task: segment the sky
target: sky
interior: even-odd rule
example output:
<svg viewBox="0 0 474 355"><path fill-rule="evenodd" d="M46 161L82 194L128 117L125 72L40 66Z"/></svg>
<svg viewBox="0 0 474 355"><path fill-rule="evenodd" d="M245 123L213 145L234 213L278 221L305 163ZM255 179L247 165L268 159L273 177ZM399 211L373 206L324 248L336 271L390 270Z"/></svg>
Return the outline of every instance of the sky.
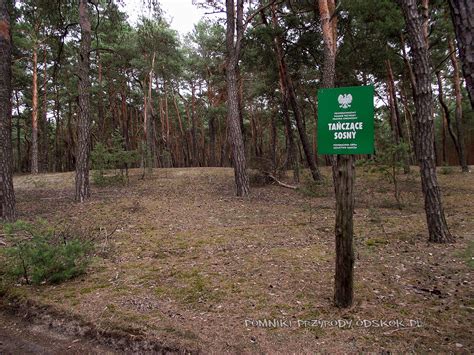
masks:
<svg viewBox="0 0 474 355"><path fill-rule="evenodd" d="M179 32L182 37L187 33L192 31L196 23L204 16L206 11L192 4L194 0L159 0L162 9L165 13L165 18L171 23L171 27ZM134 25L141 14L148 15L151 13L145 4L148 0L123 0L124 6L122 7L129 17L129 21Z"/></svg>

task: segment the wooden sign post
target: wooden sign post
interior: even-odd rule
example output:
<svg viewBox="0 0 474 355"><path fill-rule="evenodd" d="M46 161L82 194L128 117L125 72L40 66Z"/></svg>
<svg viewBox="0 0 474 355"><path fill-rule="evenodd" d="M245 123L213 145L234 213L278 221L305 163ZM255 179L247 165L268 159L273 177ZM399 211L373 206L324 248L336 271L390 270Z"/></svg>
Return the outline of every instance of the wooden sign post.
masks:
<svg viewBox="0 0 474 355"><path fill-rule="evenodd" d="M358 87L344 87L318 90L318 137L319 153L324 154L337 154L332 165L335 186L336 204L335 237L336 241L336 256L334 302L337 307L348 307L352 305L353 299L353 268L354 264L353 241L354 184L355 180L355 154L372 154L374 150L374 125L373 86L362 86Z"/></svg>

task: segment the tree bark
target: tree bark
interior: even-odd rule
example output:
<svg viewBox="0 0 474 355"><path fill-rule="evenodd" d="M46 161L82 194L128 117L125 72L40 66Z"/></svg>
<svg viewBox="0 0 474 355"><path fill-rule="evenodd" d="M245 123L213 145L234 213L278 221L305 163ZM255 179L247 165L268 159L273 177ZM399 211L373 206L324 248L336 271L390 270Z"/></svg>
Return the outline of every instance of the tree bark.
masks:
<svg viewBox="0 0 474 355"><path fill-rule="evenodd" d="M405 123L409 144L410 156L410 160L412 164L416 163L416 149L414 129L413 118L408 102L407 96L405 92L405 89L403 85L401 85L400 92L401 99L404 109L404 115Z"/></svg>
<svg viewBox="0 0 474 355"><path fill-rule="evenodd" d="M286 148L286 169L293 169L293 179L294 183L299 183L299 160L296 153L296 147L293 129L291 119L289 113L289 99L286 74L285 62L283 58L283 50L281 46L281 38L276 34L273 39L277 62L279 75L279 83L281 94L281 104L282 112L285 124L286 140L287 143ZM276 119L272 118L272 161L274 170L276 171L276 144L277 140L276 133ZM272 6L272 21L275 30L277 25L274 6ZM264 12L262 10L261 14L262 22L267 26L269 26Z"/></svg>
<svg viewBox="0 0 474 355"><path fill-rule="evenodd" d="M441 194L437 180L434 146L434 126L432 110L431 73L429 63L428 47L423 34L422 20L417 8L417 4L415 0L401 0L401 6L404 14L413 56L413 67L416 84L414 97L416 112L415 129L417 150L421 176L422 190L424 195L426 216L429 234L429 241L440 243L452 242L454 240L448 228L445 217L441 199Z"/></svg>
<svg viewBox="0 0 474 355"><path fill-rule="evenodd" d="M197 127L196 123L195 102L195 86L194 82L191 82L191 108L190 113L191 111L190 118L191 119L192 147L193 153L192 158L193 166L199 166L199 156L197 140Z"/></svg>
<svg viewBox="0 0 474 355"><path fill-rule="evenodd" d="M335 280L334 295L334 303L336 307L345 308L351 306L353 302L353 268L354 264L353 245L353 224L354 202L355 166L355 159L353 155L337 155L336 159L332 158L332 166L333 176L336 198L336 215L335 228L336 250ZM324 58L322 82L322 87L327 88L334 87L335 75L335 64L337 43L336 32L336 24L337 18L334 13L335 9L335 5L334 0L318 0L324 44Z"/></svg>
<svg viewBox="0 0 474 355"><path fill-rule="evenodd" d="M90 116L90 90L91 86L89 77L90 67L91 29L87 0L80 0L79 5L79 16L81 31L81 40L79 57L78 72L79 81L78 88L79 95L78 138L76 154L76 164L75 185L76 189L75 198L76 202L83 202L90 197L89 175L90 163L90 127L91 123Z"/></svg>
<svg viewBox="0 0 474 355"><path fill-rule="evenodd" d="M388 80L387 79L389 97L389 101L392 132L394 141L397 145L401 143L399 142L404 142L404 138L402 126L396 93L394 76L390 61L388 58L386 61L387 70L387 74ZM410 172L410 167L408 157L404 161L403 167L406 174Z"/></svg>
<svg viewBox="0 0 474 355"><path fill-rule="evenodd" d="M336 307L344 308L352 305L353 299L353 268L354 264L353 241L353 222L354 200L355 168L355 160L353 155L337 155L336 162L336 179L338 184L336 191L336 219L335 228L336 250L335 284L334 301Z"/></svg>
<svg viewBox="0 0 474 355"><path fill-rule="evenodd" d="M32 127L31 150L31 174L38 174L39 170L38 161L38 106L37 68L37 47L36 43L33 47L33 59L32 92Z"/></svg>
<svg viewBox="0 0 474 355"><path fill-rule="evenodd" d="M213 166L211 167L217 166L216 155L216 122L215 124L216 119L214 115L212 115L209 120L209 166Z"/></svg>
<svg viewBox="0 0 474 355"><path fill-rule="evenodd" d="M229 142L232 148L232 156L237 196L247 196L250 192L249 178L247 173L245 152L243 138L240 121L238 77L238 62L240 54L243 31L243 0L237 0L237 9L235 9L234 0L226 0L226 14L227 18L226 33L226 47L227 51L226 66L226 76L228 97L227 102L228 115L227 119L228 125L228 136Z"/></svg>
<svg viewBox="0 0 474 355"><path fill-rule="evenodd" d="M22 153L21 144L21 131L20 116L21 118L20 109L20 104L18 95L18 91L15 91L16 111L17 111L16 128L16 141L17 157L16 168L18 172L22 172L22 156L21 151Z"/></svg>
<svg viewBox="0 0 474 355"><path fill-rule="evenodd" d="M458 157L462 172L469 172L466 157L464 146L464 132L462 122L462 98L460 78L459 71L458 63L454 49L454 44L453 46L452 40L449 40L449 49L451 53L450 57L453 68L453 80L456 106L455 107L455 125L458 144Z"/></svg>
<svg viewBox="0 0 474 355"><path fill-rule="evenodd" d="M46 46L44 46L43 51L43 82L42 89L43 93L42 104L42 116L40 128L40 164L40 172L47 172L49 165L49 127L47 114L48 112L47 89L47 53Z"/></svg>
<svg viewBox="0 0 474 355"><path fill-rule="evenodd" d="M13 156L11 140L11 123L12 105L11 101L12 91L12 82L11 84L12 74L11 68L12 60L12 42L10 26L10 18L7 6L8 0L0 0L0 181L0 217L5 220L11 221L15 220L15 195L13 185Z"/></svg>
<svg viewBox="0 0 474 355"><path fill-rule="evenodd" d="M72 99L73 98L69 97L68 104L67 124L68 136L67 141L68 145L67 147L67 151L66 170L72 170L75 165L75 157L73 152L77 149L77 144L74 133L73 128L73 118Z"/></svg>
<svg viewBox="0 0 474 355"><path fill-rule="evenodd" d="M153 142L154 136L152 120L152 82L154 73L154 69L155 59L156 53L153 53L151 66L150 71L148 75L148 89L147 84L146 76L143 83L144 98L143 115L143 132L142 155L143 174L142 177L144 177L146 171L151 174L153 167L154 161L153 150Z"/></svg>
<svg viewBox="0 0 474 355"><path fill-rule="evenodd" d="M437 71L436 73L438 85L438 100L440 104L442 109L442 113L441 118L442 120L441 124L442 132L442 160L445 165L447 162L447 156L446 133L447 123L449 120L450 114L449 109L444 101L443 88L442 84L442 80L440 71ZM452 135L452 131L448 128L450 134L457 151L457 143L456 138Z"/></svg>
<svg viewBox="0 0 474 355"><path fill-rule="evenodd" d="M334 26L331 23L331 19L332 15L330 12L330 7L333 8L333 0L318 0L317 4L314 5L318 7L320 15L322 32L324 44L323 70L321 80L321 88L330 88L334 87L335 77L335 67L336 51L337 47L335 35L336 34ZM333 174L333 182L335 190L337 189L336 172L336 166L337 162L334 156L328 156L332 167ZM336 21L336 17L333 17L332 20Z"/></svg>
<svg viewBox="0 0 474 355"><path fill-rule="evenodd" d="M105 121L104 110L103 95L104 97L103 88L103 68L101 59L100 55L100 51L97 51L97 55L98 77L98 84L97 111L98 115L97 120L97 126L101 128L98 135L100 141L105 141L104 129Z"/></svg>
<svg viewBox="0 0 474 355"><path fill-rule="evenodd" d="M458 50L462 65L462 69L466 84L470 100L471 106L474 110L474 2L471 0L449 0L451 11L451 15L455 30Z"/></svg>
<svg viewBox="0 0 474 355"><path fill-rule="evenodd" d="M290 76L289 77L286 61L284 55L282 44L282 40L279 35L274 35L274 41L275 51L279 68L280 83L283 99L283 101L286 101L287 110L288 112L288 106L291 106L296 123L306 160L310 169L314 181L321 181L321 175L311 148L308 138L303 120L303 115L297 101L294 86ZM272 21L275 31L278 27L278 22L277 22L275 6L273 4L272 9ZM296 172L299 167L295 167ZM297 160L294 164L298 164ZM295 177L298 175L295 172Z"/></svg>
<svg viewBox="0 0 474 355"><path fill-rule="evenodd" d="M276 173L277 169L277 143L278 139L277 134L277 125L276 114L271 113L271 137L270 150L272 166L272 170L274 174Z"/></svg>
<svg viewBox="0 0 474 355"><path fill-rule="evenodd" d="M178 107L175 94L173 92L173 102L177 117L180 133L180 139L182 143L181 145L183 158L182 163L183 166L188 166L188 160L187 155L188 157L187 150L188 152L187 145L188 147L186 136L183 127L182 120L179 108Z"/></svg>
<svg viewBox="0 0 474 355"><path fill-rule="evenodd" d="M438 100L441 106L443 114L443 118L446 122L447 129L452 140L459 160L461 156L460 149L461 151L459 139L457 135L453 130L451 120L450 110L444 100L444 92L440 70L436 72L438 87ZM443 153L444 155L444 150Z"/></svg>

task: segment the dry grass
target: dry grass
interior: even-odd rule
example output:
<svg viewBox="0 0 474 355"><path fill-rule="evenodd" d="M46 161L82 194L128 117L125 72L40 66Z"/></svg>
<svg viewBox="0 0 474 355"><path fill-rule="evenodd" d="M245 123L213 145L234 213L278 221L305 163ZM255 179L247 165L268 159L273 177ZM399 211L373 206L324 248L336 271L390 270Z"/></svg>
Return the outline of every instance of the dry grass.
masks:
<svg viewBox="0 0 474 355"><path fill-rule="evenodd" d="M91 321L103 329L117 329L182 347L212 352L258 352L275 353L327 351L474 352L472 324L474 307L472 277L474 214L474 179L471 174L456 173L439 176L444 195L445 209L451 229L458 239L454 245L428 245L418 175L400 177L404 209L397 209L390 184L379 177L358 171L355 224L356 267L355 272L355 305L347 311L332 307L332 291L334 256L333 225L334 221L333 196L328 170L323 171L328 181L320 186L308 185L300 192L273 186L254 187L250 198L234 197L232 170L216 168L160 169L144 180L139 179L140 171L132 171L129 187L93 189L92 200L80 205L73 203L73 173L19 177L15 179L20 218L30 220L40 217L54 223L68 223L76 230L101 229L105 235L117 229L110 239L99 246L102 257L97 257L86 276L58 286L18 287L12 292ZM355 321L366 319L402 320L417 319L423 326L403 329L355 327L348 329L297 326L297 320L327 320L342 319ZM261 328L250 326L244 320L275 319L293 321L289 328Z"/></svg>

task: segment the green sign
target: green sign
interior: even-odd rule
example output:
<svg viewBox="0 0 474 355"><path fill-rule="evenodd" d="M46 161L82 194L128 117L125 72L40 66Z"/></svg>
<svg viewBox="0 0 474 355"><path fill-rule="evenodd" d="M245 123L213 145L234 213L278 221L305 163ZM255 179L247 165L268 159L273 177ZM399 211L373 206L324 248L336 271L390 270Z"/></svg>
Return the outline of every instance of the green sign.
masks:
<svg viewBox="0 0 474 355"><path fill-rule="evenodd" d="M318 152L321 154L372 154L374 151L374 107L373 102L374 90L373 86L358 86L356 87L343 87L327 89L320 89L318 93Z"/></svg>

